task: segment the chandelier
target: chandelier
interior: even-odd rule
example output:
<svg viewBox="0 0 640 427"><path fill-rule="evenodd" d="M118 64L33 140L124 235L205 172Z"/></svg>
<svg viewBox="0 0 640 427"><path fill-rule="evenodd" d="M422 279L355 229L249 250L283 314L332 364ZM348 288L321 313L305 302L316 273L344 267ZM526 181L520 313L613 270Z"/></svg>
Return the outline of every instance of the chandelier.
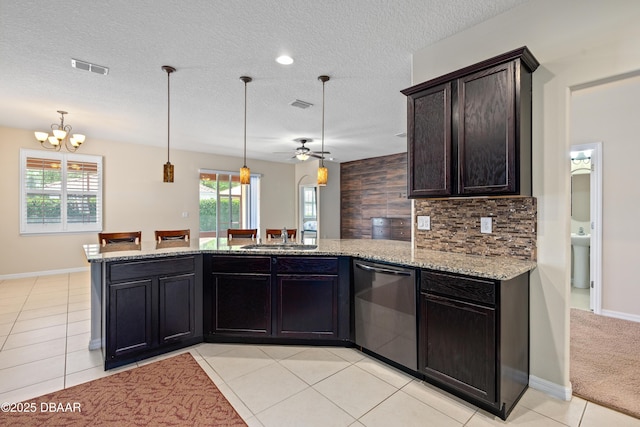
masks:
<svg viewBox="0 0 640 427"><path fill-rule="evenodd" d="M64 115L69 113L65 111L59 110L56 112L60 114L60 124L55 123L51 125L52 134L51 136L46 132L34 132L36 138L41 144L43 148L59 151L64 146L68 152L75 152L82 144L85 140L85 135L81 134L75 134L71 135L72 126L64 123Z"/></svg>

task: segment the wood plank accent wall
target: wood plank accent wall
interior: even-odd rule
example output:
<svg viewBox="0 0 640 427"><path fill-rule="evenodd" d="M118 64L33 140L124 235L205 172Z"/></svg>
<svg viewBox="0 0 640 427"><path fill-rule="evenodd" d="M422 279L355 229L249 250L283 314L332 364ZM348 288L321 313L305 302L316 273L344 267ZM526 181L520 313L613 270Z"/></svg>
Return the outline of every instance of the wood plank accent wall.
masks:
<svg viewBox="0 0 640 427"><path fill-rule="evenodd" d="M397 154L341 163L341 239L362 238L371 238L372 217L401 217L406 218L411 216L411 202L407 197L407 152Z"/></svg>

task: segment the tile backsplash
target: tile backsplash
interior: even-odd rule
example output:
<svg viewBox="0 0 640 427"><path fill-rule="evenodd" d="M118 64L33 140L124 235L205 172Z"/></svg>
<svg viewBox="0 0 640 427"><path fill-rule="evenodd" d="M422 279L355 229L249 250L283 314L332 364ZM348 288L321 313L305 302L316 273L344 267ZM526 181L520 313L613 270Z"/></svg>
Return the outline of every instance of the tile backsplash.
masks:
<svg viewBox="0 0 640 427"><path fill-rule="evenodd" d="M526 260L536 261L537 217L536 199L532 197L498 197L494 198L421 199L415 199L415 216L430 215L431 231L419 230L414 226L414 244L415 248L476 255L493 256L497 257L502 256ZM492 234L484 234L480 232L481 217L492 217ZM416 217L413 224L417 224Z"/></svg>

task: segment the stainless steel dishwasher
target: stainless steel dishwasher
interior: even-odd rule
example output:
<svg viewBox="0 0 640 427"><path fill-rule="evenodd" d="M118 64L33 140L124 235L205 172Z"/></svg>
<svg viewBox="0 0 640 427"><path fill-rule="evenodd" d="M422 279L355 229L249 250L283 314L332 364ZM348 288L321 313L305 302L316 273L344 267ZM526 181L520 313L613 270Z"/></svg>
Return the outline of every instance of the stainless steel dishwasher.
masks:
<svg viewBox="0 0 640 427"><path fill-rule="evenodd" d="M408 368L417 371L416 283L414 270L353 259L354 281L354 299L355 341L357 345Z"/></svg>

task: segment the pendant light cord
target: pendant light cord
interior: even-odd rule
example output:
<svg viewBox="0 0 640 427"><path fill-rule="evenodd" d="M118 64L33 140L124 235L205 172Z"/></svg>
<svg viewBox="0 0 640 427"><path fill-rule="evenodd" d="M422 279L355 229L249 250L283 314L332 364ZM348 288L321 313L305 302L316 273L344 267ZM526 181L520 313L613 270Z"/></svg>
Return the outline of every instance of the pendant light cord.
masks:
<svg viewBox="0 0 640 427"><path fill-rule="evenodd" d="M167 119L167 162L170 163L170 146L169 148L170 142L170 76L171 72L169 70L167 73L167 91L168 95L167 98L168 100Z"/></svg>
<svg viewBox="0 0 640 427"><path fill-rule="evenodd" d="M324 139L325 117L325 83L331 78L327 75L322 75L317 78L322 82L322 135L321 139L322 143L321 150L320 167L324 167Z"/></svg>
<svg viewBox="0 0 640 427"><path fill-rule="evenodd" d="M246 135L247 113L247 80L244 80L244 144L243 163L243 167L246 167Z"/></svg>
<svg viewBox="0 0 640 427"><path fill-rule="evenodd" d="M323 89L322 96L322 132L321 163L321 167L324 167L324 139L325 117L325 82L323 79L322 84Z"/></svg>

